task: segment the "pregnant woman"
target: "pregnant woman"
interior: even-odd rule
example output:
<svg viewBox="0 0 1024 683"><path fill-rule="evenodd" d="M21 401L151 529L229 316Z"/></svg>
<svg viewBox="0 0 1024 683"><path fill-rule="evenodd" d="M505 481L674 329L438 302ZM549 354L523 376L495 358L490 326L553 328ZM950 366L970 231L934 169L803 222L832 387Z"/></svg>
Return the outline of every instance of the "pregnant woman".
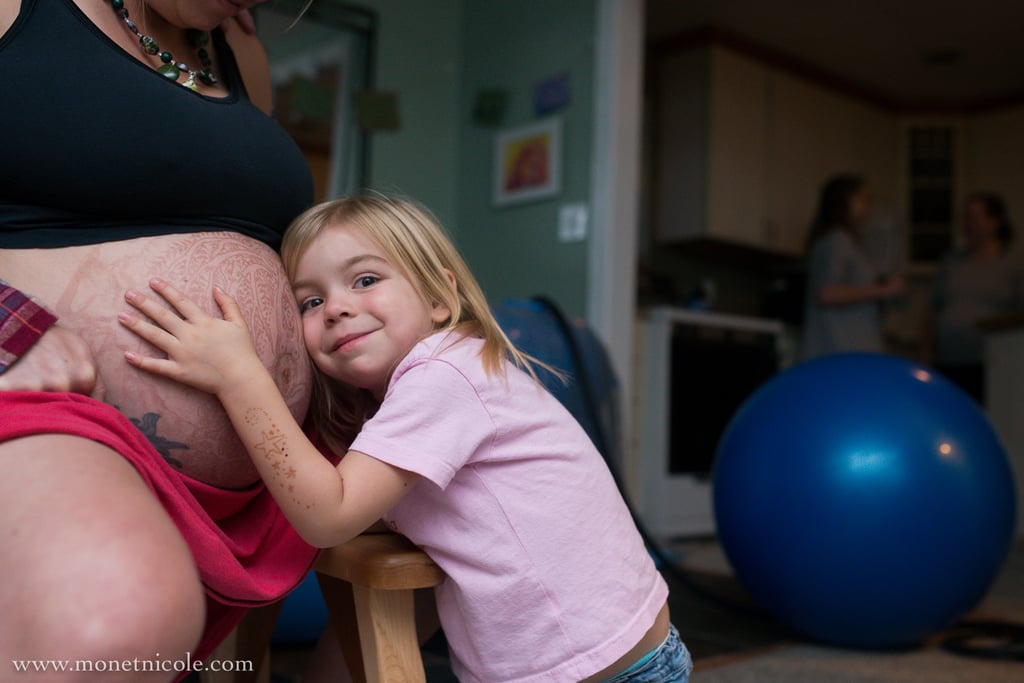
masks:
<svg viewBox="0 0 1024 683"><path fill-rule="evenodd" d="M249 607L274 601L301 581L315 553L293 533L274 505L218 403L207 395L146 375L123 362L123 349L138 342L115 322L125 288L142 288L153 273L184 286L190 295L216 311L209 294L214 284L231 292L245 308L260 354L299 421L307 409L310 375L294 302L275 249L288 222L313 201L310 174L299 150L269 116L271 90L265 52L232 18L254 0L0 0L0 269L0 279L51 310L59 319L0 378L0 503L0 672L27 660L140 662L122 673L106 668L101 680L168 681L185 661L203 659ZM83 393L32 393L63 372ZM73 666L64 674L47 673L45 680L80 680Z"/></svg>

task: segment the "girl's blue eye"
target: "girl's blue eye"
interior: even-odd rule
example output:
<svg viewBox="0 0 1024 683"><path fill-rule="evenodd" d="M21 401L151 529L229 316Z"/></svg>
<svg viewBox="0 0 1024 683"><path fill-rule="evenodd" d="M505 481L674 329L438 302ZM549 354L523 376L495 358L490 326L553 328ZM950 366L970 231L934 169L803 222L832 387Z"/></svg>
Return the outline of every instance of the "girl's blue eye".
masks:
<svg viewBox="0 0 1024 683"><path fill-rule="evenodd" d="M356 289L368 287L374 284L379 281L378 277L370 275L364 275L357 279L355 285Z"/></svg>
<svg viewBox="0 0 1024 683"><path fill-rule="evenodd" d="M322 305L323 301L320 297L312 297L302 301L299 305L300 313L304 313L308 311L317 306Z"/></svg>

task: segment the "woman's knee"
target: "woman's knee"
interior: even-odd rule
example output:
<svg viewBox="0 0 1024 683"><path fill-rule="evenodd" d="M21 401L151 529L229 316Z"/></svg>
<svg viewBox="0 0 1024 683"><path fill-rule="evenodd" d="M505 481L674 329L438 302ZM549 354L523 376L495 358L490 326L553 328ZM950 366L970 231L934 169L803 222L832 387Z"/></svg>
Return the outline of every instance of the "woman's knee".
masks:
<svg viewBox="0 0 1024 683"><path fill-rule="evenodd" d="M90 594L79 604L52 604L24 616L33 620L32 641L24 646L49 659L57 658L75 661L115 662L134 661L184 660L188 653L194 653L202 635L205 618L205 601L201 585L191 581L150 585L143 600L138 598L138 587L124 593L96 589L94 584L84 590ZM141 583L130 576L126 583Z"/></svg>
<svg viewBox="0 0 1024 683"><path fill-rule="evenodd" d="M115 547L102 565L84 572L79 570L83 564L70 557L64 567L38 567L47 580L28 584L15 601L4 600L6 609L0 610L0 651L4 651L4 659L60 660L100 665L110 662L184 660L188 653L194 653L202 635L205 621L205 594L189 557L183 558L174 553L163 553L164 568L146 572L153 566L152 561L126 556ZM148 680L137 672L123 680L139 681ZM112 568L118 556L125 561L120 567ZM79 680L72 675L67 681Z"/></svg>
<svg viewBox="0 0 1024 683"><path fill-rule="evenodd" d="M205 616L205 595L190 551L167 514L137 474L120 456L97 443L71 437L37 437L0 445L0 455L10 476L0 486L0 519L0 570L8 579L0 589L0 650L11 649L10 657L54 659L123 659L178 656L194 648L202 633Z"/></svg>

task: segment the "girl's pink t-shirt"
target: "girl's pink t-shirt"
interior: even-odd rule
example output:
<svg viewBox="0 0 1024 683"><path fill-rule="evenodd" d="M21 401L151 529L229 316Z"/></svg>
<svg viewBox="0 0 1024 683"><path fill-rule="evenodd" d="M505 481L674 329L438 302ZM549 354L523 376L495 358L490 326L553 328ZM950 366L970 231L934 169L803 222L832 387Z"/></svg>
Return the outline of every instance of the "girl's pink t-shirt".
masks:
<svg viewBox="0 0 1024 683"><path fill-rule="evenodd" d="M383 519L426 551L448 576L436 592L439 614L450 647L454 672L462 682L503 683L575 682L602 670L631 649L651 626L667 598L668 588L649 555L604 460L582 428L561 403L526 374L509 364L504 377L486 375L480 358L481 340L465 338L452 345L452 338L437 333L416 346L394 371L382 405L357 437L351 448L423 477Z"/></svg>

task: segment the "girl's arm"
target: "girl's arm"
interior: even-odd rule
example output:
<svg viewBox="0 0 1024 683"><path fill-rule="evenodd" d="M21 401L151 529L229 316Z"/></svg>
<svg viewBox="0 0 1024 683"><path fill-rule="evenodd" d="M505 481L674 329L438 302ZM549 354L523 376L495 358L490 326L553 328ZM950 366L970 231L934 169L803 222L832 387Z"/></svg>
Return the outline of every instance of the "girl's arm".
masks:
<svg viewBox="0 0 1024 683"><path fill-rule="evenodd" d="M306 541L322 548L346 541L368 528L400 500L418 479L418 475L386 464L357 451L349 451L335 468L309 440L291 414L271 376L256 355L245 321L234 299L216 287L213 294L225 317L221 319L209 316L185 296L162 280L154 279L149 285L178 312L171 311L157 300L134 291L126 292L127 302L154 322L150 323L127 311L118 318L126 328L167 354L165 359L126 352L127 361L137 367L217 395L265 483L289 521Z"/></svg>

